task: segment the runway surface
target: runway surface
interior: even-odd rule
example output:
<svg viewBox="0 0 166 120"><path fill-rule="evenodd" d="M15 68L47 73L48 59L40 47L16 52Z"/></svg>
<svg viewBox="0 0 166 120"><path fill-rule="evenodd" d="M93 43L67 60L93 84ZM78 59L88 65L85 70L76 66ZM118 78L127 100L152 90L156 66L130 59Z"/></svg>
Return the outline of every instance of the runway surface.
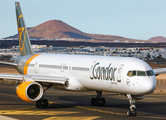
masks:
<svg viewBox="0 0 166 120"><path fill-rule="evenodd" d="M137 116L135 117L128 117L126 116L126 112L129 108L129 102L127 98L123 95L120 95L111 93L107 93L107 95L103 95L103 96L106 100L106 106L102 107L96 106L91 106L90 101L92 97L96 97L96 93L94 92L88 92L90 93L82 92L74 92L57 90L53 89L51 92L50 88L44 95L44 98L48 99L50 103L48 108L43 108L37 109L34 105L34 103L28 103L23 101L18 97L17 96L15 90L16 85L15 85L0 83L0 120L18 120L16 119L25 120L72 120L106 120L110 119L123 120L127 119L125 120L131 119L138 120L155 120L166 119L166 95L162 94L151 94L142 100L136 101L137 112Z"/></svg>

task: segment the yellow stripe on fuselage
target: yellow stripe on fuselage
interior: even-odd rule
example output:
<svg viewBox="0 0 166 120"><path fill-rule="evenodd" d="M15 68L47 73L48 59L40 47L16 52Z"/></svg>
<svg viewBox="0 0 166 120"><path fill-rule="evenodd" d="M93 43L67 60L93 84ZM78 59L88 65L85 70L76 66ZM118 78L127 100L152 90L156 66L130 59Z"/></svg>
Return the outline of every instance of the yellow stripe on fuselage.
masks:
<svg viewBox="0 0 166 120"><path fill-rule="evenodd" d="M39 55L41 54L36 54L34 55L27 60L24 66L24 75L27 75L27 72L29 64L33 59Z"/></svg>

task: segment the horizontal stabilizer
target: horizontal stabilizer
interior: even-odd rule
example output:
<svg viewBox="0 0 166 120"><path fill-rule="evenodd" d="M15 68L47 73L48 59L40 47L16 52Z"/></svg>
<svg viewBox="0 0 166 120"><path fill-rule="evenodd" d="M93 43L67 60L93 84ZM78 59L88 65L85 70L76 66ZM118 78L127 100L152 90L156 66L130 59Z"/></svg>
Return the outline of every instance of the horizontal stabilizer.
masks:
<svg viewBox="0 0 166 120"><path fill-rule="evenodd" d="M9 65L13 66L17 66L17 64L16 63L6 62L0 61L0 64Z"/></svg>

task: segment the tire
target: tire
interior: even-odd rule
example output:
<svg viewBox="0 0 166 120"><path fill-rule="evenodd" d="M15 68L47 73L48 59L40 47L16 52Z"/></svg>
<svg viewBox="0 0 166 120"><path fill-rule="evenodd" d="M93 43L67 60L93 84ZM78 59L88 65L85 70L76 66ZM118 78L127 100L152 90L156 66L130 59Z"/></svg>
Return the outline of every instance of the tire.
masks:
<svg viewBox="0 0 166 120"><path fill-rule="evenodd" d="M100 105L99 100L98 98L95 98L94 102L94 106L99 106Z"/></svg>
<svg viewBox="0 0 166 120"><path fill-rule="evenodd" d="M47 99L43 99L42 106L43 107L48 107L48 100Z"/></svg>
<svg viewBox="0 0 166 120"><path fill-rule="evenodd" d="M135 110L131 112L132 116L136 116L137 115L137 111Z"/></svg>
<svg viewBox="0 0 166 120"><path fill-rule="evenodd" d="M91 105L94 106L95 98L92 98L91 101Z"/></svg>
<svg viewBox="0 0 166 120"><path fill-rule="evenodd" d="M101 103L102 101L101 106L105 106L105 98L101 98Z"/></svg>
<svg viewBox="0 0 166 120"><path fill-rule="evenodd" d="M41 100L38 100L38 102L37 100L35 104L36 108L40 108L41 106Z"/></svg>
<svg viewBox="0 0 166 120"><path fill-rule="evenodd" d="M129 118L132 114L131 111L132 110L128 110L126 114Z"/></svg>

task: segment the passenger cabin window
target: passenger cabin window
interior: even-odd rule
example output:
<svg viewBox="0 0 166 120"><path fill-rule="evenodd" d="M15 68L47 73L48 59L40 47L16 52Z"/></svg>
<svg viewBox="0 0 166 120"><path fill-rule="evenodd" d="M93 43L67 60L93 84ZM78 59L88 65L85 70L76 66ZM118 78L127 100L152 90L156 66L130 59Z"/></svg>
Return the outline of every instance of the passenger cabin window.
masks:
<svg viewBox="0 0 166 120"><path fill-rule="evenodd" d="M128 71L127 76L131 76L129 77L136 76L154 76L154 74L152 70L144 71L138 71L134 70L132 71Z"/></svg>

